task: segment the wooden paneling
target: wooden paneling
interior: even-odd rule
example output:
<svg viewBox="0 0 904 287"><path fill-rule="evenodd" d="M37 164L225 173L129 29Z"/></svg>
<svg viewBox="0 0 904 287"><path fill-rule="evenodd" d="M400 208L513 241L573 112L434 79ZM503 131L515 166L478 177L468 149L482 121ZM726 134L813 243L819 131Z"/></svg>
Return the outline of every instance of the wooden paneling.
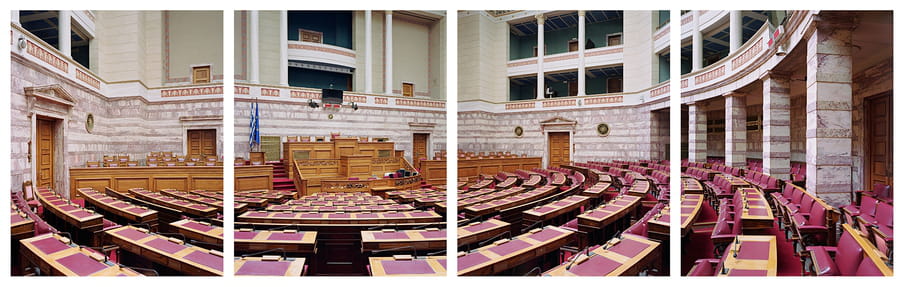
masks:
<svg viewBox="0 0 904 287"><path fill-rule="evenodd" d="M302 169L301 174L317 175L318 174L339 174L338 159L343 155L361 155L373 157L381 157L381 151L387 157L393 157L394 142L358 142L358 138L336 138L329 142L283 142L283 157L288 168L290 178L294 178L295 170L295 166L290 163L294 160L302 160ZM309 160L329 160L336 161L336 165L314 164Z"/></svg>
<svg viewBox="0 0 904 287"><path fill-rule="evenodd" d="M236 166L234 171L235 187L235 191L260 190L273 190L273 165L262 165L260 166Z"/></svg>
<svg viewBox="0 0 904 287"><path fill-rule="evenodd" d="M482 174L495 174L501 171L510 172L514 172L519 169L529 170L533 168L540 168L542 164L542 158L538 157L526 157L522 158L505 158L483 159L458 159L458 177L473 177Z"/></svg>
<svg viewBox="0 0 904 287"><path fill-rule="evenodd" d="M425 160L420 162L420 172L422 176L428 184L437 185L442 185L446 184L446 160Z"/></svg>
<svg viewBox="0 0 904 287"><path fill-rule="evenodd" d="M105 186L120 190L138 187L155 191L166 188L171 188L183 191L195 189L218 190L214 187L222 188L223 166L203 166L145 167L113 167L91 168L70 168L70 198L77 197L76 188L90 187L96 190L104 190Z"/></svg>

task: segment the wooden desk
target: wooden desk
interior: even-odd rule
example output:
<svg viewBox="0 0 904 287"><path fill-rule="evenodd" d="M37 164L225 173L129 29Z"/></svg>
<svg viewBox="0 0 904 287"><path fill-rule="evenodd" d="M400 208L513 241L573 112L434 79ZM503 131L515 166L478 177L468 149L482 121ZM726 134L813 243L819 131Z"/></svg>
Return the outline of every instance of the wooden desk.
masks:
<svg viewBox="0 0 904 287"><path fill-rule="evenodd" d="M682 182L681 191L684 194L704 194L704 188L702 184L696 179L692 178L681 178Z"/></svg>
<svg viewBox="0 0 904 287"><path fill-rule="evenodd" d="M105 261L103 256L71 243L65 243L59 235L49 233L43 235L21 240L20 251L23 257L41 270L44 275L59 276L143 276L130 268L122 268L110 261Z"/></svg>
<svg viewBox="0 0 904 287"><path fill-rule="evenodd" d="M411 246L418 251L446 250L446 230L442 230L435 228L430 228L425 230L387 230L361 231L362 245L362 252L369 252L379 250L401 247Z"/></svg>
<svg viewBox="0 0 904 287"><path fill-rule="evenodd" d="M234 166L234 187L236 191L253 190L259 190L263 189L268 190L273 190L273 165L259 165L255 166ZM289 170L289 165L285 167ZM217 190L223 190L221 188Z"/></svg>
<svg viewBox="0 0 904 287"><path fill-rule="evenodd" d="M496 174L499 172L514 172L518 170L530 170L534 168L540 168L542 164L542 157L518 157L516 158L497 158L475 159L468 159L460 158L457 160L458 164L458 177L475 177L482 174Z"/></svg>
<svg viewBox="0 0 904 287"><path fill-rule="evenodd" d="M688 234L691 230L702 209L702 205L705 200L704 195L700 194L688 194L682 195L681 202L681 231L682 237Z"/></svg>
<svg viewBox="0 0 904 287"><path fill-rule="evenodd" d="M335 225L344 224L370 224L377 225L382 224L405 223L427 223L443 221L442 216L432 211L388 212L366 213L304 213L282 212L270 212L250 211L238 216L237 222L270 223L293 224L331 224Z"/></svg>
<svg viewBox="0 0 904 287"><path fill-rule="evenodd" d="M179 191L170 189L162 189L160 192L161 194L175 198L193 202L200 204L211 206L216 208L218 212L222 213L223 211L224 205L222 201L186 192Z"/></svg>
<svg viewBox="0 0 904 287"><path fill-rule="evenodd" d="M475 252L458 257L458 276L473 276L497 274L549 253L557 251L561 247L572 241L574 232L553 226L547 226L541 230L537 229L510 240L501 240L487 246L482 247Z"/></svg>
<svg viewBox="0 0 904 287"><path fill-rule="evenodd" d="M739 177L732 176L727 174L720 174L722 173L715 175L715 177L721 177L728 181L731 187L731 190L735 192L740 188L749 187L750 185L748 182L743 179Z"/></svg>
<svg viewBox="0 0 904 287"><path fill-rule="evenodd" d="M735 212L741 211L741 221L743 230L769 229L773 227L774 221L774 217L766 198L758 189L752 188L741 188L736 191L741 193L742 202L735 202ZM742 201L746 199L746 204Z"/></svg>
<svg viewBox="0 0 904 287"><path fill-rule="evenodd" d="M182 220L170 223L170 225L178 231L178 233L182 234L187 238L202 242L211 243L221 245L223 244L223 235L224 231L223 227L213 226L204 222L199 222L187 219Z"/></svg>
<svg viewBox="0 0 904 287"><path fill-rule="evenodd" d="M612 186L611 182L599 182L590 187L591 188L586 189L579 194L593 199L598 200L602 198L604 193Z"/></svg>
<svg viewBox="0 0 904 287"><path fill-rule="evenodd" d="M384 276L403 276L407 277L414 276L446 276L446 256L430 256L425 258L398 260L393 257L371 257L368 259L371 269L371 276L381 277Z"/></svg>
<svg viewBox="0 0 904 287"><path fill-rule="evenodd" d="M468 190L477 190L487 188L495 182L491 179L485 179L472 185L468 186Z"/></svg>
<svg viewBox="0 0 904 287"><path fill-rule="evenodd" d="M82 208L77 205L67 201L51 190L43 189L39 189L34 193L44 208L44 216L51 214L66 223L66 225L73 229L63 229L62 226L56 226L56 228L72 232L77 242L89 244L89 241L93 240L94 232L102 229L103 223L103 216L92 211Z"/></svg>
<svg viewBox="0 0 904 287"><path fill-rule="evenodd" d="M644 198L649 194L651 190L651 186L652 186L650 182L644 179L645 180L636 179L626 193L629 195L637 196L643 198Z"/></svg>
<svg viewBox="0 0 904 287"><path fill-rule="evenodd" d="M625 234L621 240L614 245L607 244L591 251L588 258L585 253L578 254L575 263L566 262L544 273L548 276L635 276L659 258L656 249L660 247L660 243L638 236ZM570 268L566 269L571 264Z"/></svg>
<svg viewBox="0 0 904 287"><path fill-rule="evenodd" d="M467 216L472 217L482 216L505 209L517 206L549 196L559 191L558 186L551 186L547 185L533 190L498 199L482 203L469 206L463 209Z"/></svg>
<svg viewBox="0 0 904 287"><path fill-rule="evenodd" d="M234 276L238 277L253 276L276 276L297 277L303 275L305 262L305 258L285 258L279 257L278 260L264 260L263 257L243 257L234 259Z"/></svg>
<svg viewBox="0 0 904 287"><path fill-rule="evenodd" d="M505 222L495 219L491 219L483 222L475 222L468 225L457 228L458 244L460 246L468 245L490 239L511 229L510 223Z"/></svg>
<svg viewBox="0 0 904 287"><path fill-rule="evenodd" d="M525 222L523 226L529 226L537 222L544 222L553 219L562 215L576 211L582 206L585 206L589 201L589 197L578 195L573 195L566 198L527 210L523 212L523 218Z"/></svg>
<svg viewBox="0 0 904 287"><path fill-rule="evenodd" d="M739 235L737 240L732 242L725 251L720 266L724 266L723 270L717 270L717 276L776 276L777 270L777 256L776 237L771 235ZM737 252L737 257L733 256Z"/></svg>
<svg viewBox="0 0 904 287"><path fill-rule="evenodd" d="M234 246L236 254L243 253L250 253L279 248L282 248L285 252L298 255L307 254L316 254L317 238L318 233L313 231L275 230L277 231L265 230L256 231L249 229L239 229L234 232Z"/></svg>
<svg viewBox="0 0 904 287"><path fill-rule="evenodd" d="M130 193L137 198L143 200L171 208L195 217L203 217L210 218L216 216L217 210L213 207L207 205L194 203L189 201L176 199L159 193L142 189L134 188L129 190Z"/></svg>
<svg viewBox="0 0 904 287"><path fill-rule="evenodd" d="M658 213L652 216L647 222L647 228L649 237L659 240L660 239L665 239L661 241L669 241L670 216L671 210L667 204L664 208L660 209Z"/></svg>
<svg viewBox="0 0 904 287"><path fill-rule="evenodd" d="M20 211L16 209L11 209L11 238L14 242L22 239L32 237L34 234L34 220L28 217L25 213Z"/></svg>
<svg viewBox="0 0 904 287"><path fill-rule="evenodd" d="M416 209L408 204L395 204L391 205L372 205L350 206L321 206L299 205L269 205L265 210L276 212L282 211L303 212L316 212L320 213L335 212L370 212L393 211L412 211Z"/></svg>
<svg viewBox="0 0 904 287"><path fill-rule="evenodd" d="M122 249L141 257L166 266L187 275L202 276L223 276L223 255L217 252L182 243L178 240L157 234L148 234L142 229L131 226L125 226L105 231L110 237L113 243Z"/></svg>
<svg viewBox="0 0 904 287"><path fill-rule="evenodd" d="M189 194L190 193L206 197L223 201L224 199L222 192L216 191L196 190L189 190Z"/></svg>
<svg viewBox="0 0 904 287"><path fill-rule="evenodd" d="M139 167L109 167L87 168L69 168L70 198L77 198L76 190L80 188L89 187L99 190L109 187L115 190L127 190L133 188L141 188L151 190L158 190L168 188L179 190L192 190L196 189L207 190L223 190L223 166L166 166L152 167L143 166Z"/></svg>
<svg viewBox="0 0 904 287"><path fill-rule="evenodd" d="M471 192L469 195L473 194L471 193L482 194L477 196L469 196L463 199L459 197L458 204L458 208L462 209L469 206L487 202L523 193L526 189L519 187L515 187L509 189L498 191L491 189L482 189Z"/></svg>
<svg viewBox="0 0 904 287"><path fill-rule="evenodd" d="M527 188L527 187L534 188L540 185L543 180L543 176L537 173L531 173L528 178L528 179L524 180L521 186Z"/></svg>
<svg viewBox="0 0 904 287"><path fill-rule="evenodd" d="M107 213L126 220L127 222L121 222L119 223L140 224L147 224L153 228L157 225L158 217L158 211L150 209L145 207L133 205L129 203L110 197L103 193L89 188L81 188L76 191L84 199L86 203L96 207Z"/></svg>
<svg viewBox="0 0 904 287"><path fill-rule="evenodd" d="M446 176L447 160L421 160L419 162L421 174L426 182L429 184L445 184L446 180Z"/></svg>
<svg viewBox="0 0 904 287"><path fill-rule="evenodd" d="M248 207L257 209L265 207L268 203L267 199L248 197L235 196L234 198L234 202L246 204Z"/></svg>
<svg viewBox="0 0 904 287"><path fill-rule="evenodd" d="M498 189L504 189L512 187L516 184L519 179L518 177L513 174L505 179L505 180L497 184L496 187Z"/></svg>
<svg viewBox="0 0 904 287"><path fill-rule="evenodd" d="M245 203L234 202L233 204L234 206L234 214L241 214L247 211L248 207L249 206Z"/></svg>
<svg viewBox="0 0 904 287"><path fill-rule="evenodd" d="M617 198L608 202L605 206L601 206L593 210L589 210L578 216L579 231L592 232L603 229L614 222L634 212L640 204L641 197L628 195L623 195L621 199Z"/></svg>
<svg viewBox="0 0 904 287"><path fill-rule="evenodd" d="M565 184L567 180L567 177L563 174L559 172L551 172L549 178L549 182L548 184L556 186L560 186Z"/></svg>

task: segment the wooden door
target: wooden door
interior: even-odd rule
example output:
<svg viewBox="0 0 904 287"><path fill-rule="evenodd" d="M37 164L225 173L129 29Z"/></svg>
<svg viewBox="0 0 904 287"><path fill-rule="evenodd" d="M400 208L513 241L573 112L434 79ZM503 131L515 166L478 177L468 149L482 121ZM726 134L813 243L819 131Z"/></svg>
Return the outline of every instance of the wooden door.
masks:
<svg viewBox="0 0 904 287"><path fill-rule="evenodd" d="M216 129L206 129L202 130L188 130L188 155L202 155L206 156L217 155L216 148Z"/></svg>
<svg viewBox="0 0 904 287"><path fill-rule="evenodd" d="M36 128L37 140L36 151L37 155L36 162L37 171L35 185L41 187L48 187L52 188L54 185L54 136L53 132L54 128L54 121L45 119L37 119L37 124Z"/></svg>
<svg viewBox="0 0 904 287"><path fill-rule="evenodd" d="M570 164L570 134L567 132L550 132L548 136L549 158L549 166L553 166L557 167L564 164Z"/></svg>
<svg viewBox="0 0 904 287"><path fill-rule="evenodd" d="M412 157L414 161L413 163L415 167L420 167L420 159L424 158L425 159L429 159L428 150L428 142L429 134L423 134L415 133L413 139L413 146Z"/></svg>
<svg viewBox="0 0 904 287"><path fill-rule="evenodd" d="M576 40L572 40L568 42L568 51L570 52L577 51L579 50L578 41Z"/></svg>
<svg viewBox="0 0 904 287"><path fill-rule="evenodd" d="M865 139L866 153L865 175L866 179L864 189L872 189L873 184L879 183L881 184L892 185L892 135L893 130L892 125L892 100L891 93L872 97L866 99L865 111L866 141Z"/></svg>

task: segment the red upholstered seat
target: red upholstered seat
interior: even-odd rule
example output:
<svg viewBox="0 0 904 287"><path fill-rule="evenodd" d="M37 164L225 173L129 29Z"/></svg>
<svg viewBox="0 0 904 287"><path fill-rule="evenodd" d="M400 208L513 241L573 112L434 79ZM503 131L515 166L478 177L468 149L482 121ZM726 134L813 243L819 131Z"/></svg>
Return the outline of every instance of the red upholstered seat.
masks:
<svg viewBox="0 0 904 287"><path fill-rule="evenodd" d="M812 246L805 249L810 252L811 258L813 262L815 271L817 276L850 276L855 275L863 258L862 249L851 233L844 232L839 241L837 247L819 246Z"/></svg>
<svg viewBox="0 0 904 287"><path fill-rule="evenodd" d="M719 264L719 259L700 259L695 261L693 267L686 276L714 276L717 272L716 270Z"/></svg>
<svg viewBox="0 0 904 287"><path fill-rule="evenodd" d="M853 217L873 218L876 213L877 206L880 202L878 200L872 197L868 196L862 196L860 207L853 204L842 207L842 212L844 213L845 219L847 223L853 223L854 221Z"/></svg>

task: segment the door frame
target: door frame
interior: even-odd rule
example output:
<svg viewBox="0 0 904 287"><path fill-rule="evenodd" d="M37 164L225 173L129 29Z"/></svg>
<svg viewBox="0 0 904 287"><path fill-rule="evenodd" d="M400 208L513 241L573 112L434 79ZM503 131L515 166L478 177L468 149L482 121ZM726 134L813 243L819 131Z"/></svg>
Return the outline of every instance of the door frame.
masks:
<svg viewBox="0 0 904 287"><path fill-rule="evenodd" d="M31 124L31 145L29 153L31 154L30 166L30 170L32 181L36 183L38 174L37 158L38 154L38 145L36 140L38 139L37 125L38 119L53 121L52 135L53 133L53 159L52 157L53 172L52 176L53 184L52 188L59 193L68 195L69 191L65 190L68 177L68 170L65 163L66 145L63 143L67 133L67 121L64 116L53 112L33 109L30 116Z"/></svg>
<svg viewBox="0 0 904 287"><path fill-rule="evenodd" d="M894 111L893 100L893 91L891 90L868 96L863 98L863 122L861 123L864 127L863 132L863 139L862 143L863 149L863 155L861 158L861 165L863 168L863 172L861 176L861 189L872 190L871 176L872 170L871 160L872 152L870 141L874 132L874 128L868 122L872 114L870 110L871 106L866 103L871 102L871 98L886 97L887 95L891 111L887 116L892 119L888 125L890 134L888 136L889 141L887 144L891 148L891 152L888 156L888 160L893 161L893 154L894 150L893 143L893 115ZM887 176L888 180L887 184L893 186L893 169L892 176Z"/></svg>
<svg viewBox="0 0 904 287"><path fill-rule="evenodd" d="M216 147L216 152L218 157L225 157L223 146L224 142L223 135L223 116L199 116L197 117L184 117L179 119L182 125L182 138L181 142L183 155L187 155L190 148L188 145L188 130L195 130L212 129L216 130L216 139L215 143ZM236 150L233 154L238 155L240 151ZM245 155L247 159L248 154L246 151ZM230 159L222 158L225 161Z"/></svg>
<svg viewBox="0 0 904 287"><path fill-rule="evenodd" d="M569 152L571 161L575 161L574 144L574 137L577 125L577 121L572 120L560 117L554 117L540 122L540 128L544 135L543 142L543 154L542 158L543 166L545 167L549 166L549 132L569 132Z"/></svg>
<svg viewBox="0 0 904 287"><path fill-rule="evenodd" d="M218 144L219 138L219 130L212 128L208 128L195 127L191 128L185 129L184 134L184 151L183 155L188 156L190 151L189 141L190 142L189 132L192 131L210 130L214 130L214 143L215 147L214 147L216 151L218 156L220 155Z"/></svg>

